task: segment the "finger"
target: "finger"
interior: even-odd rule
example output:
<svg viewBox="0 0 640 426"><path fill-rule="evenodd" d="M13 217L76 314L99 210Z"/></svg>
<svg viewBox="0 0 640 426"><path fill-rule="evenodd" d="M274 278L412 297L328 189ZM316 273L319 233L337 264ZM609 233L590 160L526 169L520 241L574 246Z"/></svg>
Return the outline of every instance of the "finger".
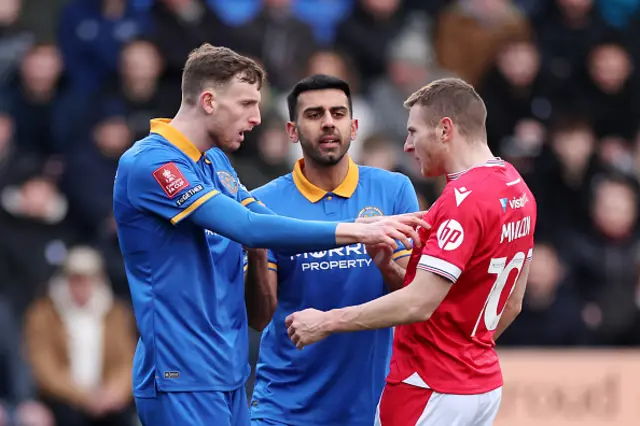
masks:
<svg viewBox="0 0 640 426"><path fill-rule="evenodd" d="M394 239L394 243L395 245L394 250L399 247L395 244L395 240L397 240L398 241L408 249L412 249L412 245L408 237L402 233L402 232L397 229L392 228L389 233L390 236Z"/></svg>
<svg viewBox="0 0 640 426"><path fill-rule="evenodd" d="M288 329L288 335L290 338L294 338L292 336L294 335L296 331L294 327L292 326L291 325Z"/></svg>
<svg viewBox="0 0 640 426"><path fill-rule="evenodd" d="M415 240L419 240L419 235L417 231L418 230L416 230L410 226L402 224L397 225L397 230L401 232L407 237ZM412 248L412 245L411 245L406 248Z"/></svg>
<svg viewBox="0 0 640 426"><path fill-rule="evenodd" d="M299 341L296 345L297 349L302 350L305 345L304 345L302 341Z"/></svg>
<svg viewBox="0 0 640 426"><path fill-rule="evenodd" d="M409 225L415 228L419 227L417 226L423 227L427 229L430 229L430 225L421 217L413 216L409 216L405 218L404 217L402 223Z"/></svg>
<svg viewBox="0 0 640 426"><path fill-rule="evenodd" d="M293 322L293 314L288 315L285 320L285 325L287 328L290 327Z"/></svg>

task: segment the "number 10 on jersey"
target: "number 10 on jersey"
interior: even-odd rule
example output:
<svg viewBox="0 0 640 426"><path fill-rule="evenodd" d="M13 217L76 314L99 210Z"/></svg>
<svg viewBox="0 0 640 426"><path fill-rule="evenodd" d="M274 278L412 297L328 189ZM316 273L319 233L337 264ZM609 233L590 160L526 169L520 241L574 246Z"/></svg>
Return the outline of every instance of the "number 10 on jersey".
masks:
<svg viewBox="0 0 640 426"><path fill-rule="evenodd" d="M471 337L475 336L481 320L484 320L484 325L488 331L492 331L496 329L498 325L506 303L499 313L498 311L499 303L504 289L507 287L507 283L512 271L516 270L515 278L513 280L507 300L513 290L522 270L526 257L525 253L518 251L508 264L506 257L491 259L488 270L488 274L497 275L496 279L480 313L473 330Z"/></svg>

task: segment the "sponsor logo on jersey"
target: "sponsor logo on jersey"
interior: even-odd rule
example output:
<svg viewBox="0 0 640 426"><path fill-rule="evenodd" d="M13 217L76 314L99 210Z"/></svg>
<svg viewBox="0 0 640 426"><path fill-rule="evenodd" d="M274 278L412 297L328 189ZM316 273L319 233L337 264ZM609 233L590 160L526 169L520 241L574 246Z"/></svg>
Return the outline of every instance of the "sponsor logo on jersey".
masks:
<svg viewBox="0 0 640 426"><path fill-rule="evenodd" d="M500 201L501 206L503 210L503 212L507 212L508 200L507 198L502 198L498 201Z"/></svg>
<svg viewBox="0 0 640 426"><path fill-rule="evenodd" d="M508 208L515 209L519 209L524 207L529 200L527 196L524 192L519 198L514 198L510 200L507 198L503 198L499 199L503 212L506 212Z"/></svg>
<svg viewBox="0 0 640 426"><path fill-rule="evenodd" d="M231 194L236 194L238 190L239 185L237 180L234 176L229 173L225 171L217 171L218 178L222 184L229 190Z"/></svg>
<svg viewBox="0 0 640 426"><path fill-rule="evenodd" d="M517 221L505 223L502 227L502 231L500 243L503 243L506 239L506 241L511 242L514 240L525 237L531 233L531 220L530 216L527 216L522 219Z"/></svg>
<svg viewBox="0 0 640 426"><path fill-rule="evenodd" d="M323 271L337 269L347 269L369 267L372 263L372 259L369 257L363 244L358 243L353 245L324 251L304 253L293 256L291 256L291 260L298 259L300 268L304 271Z"/></svg>
<svg viewBox="0 0 640 426"><path fill-rule="evenodd" d="M462 243L464 239L464 231L460 223L453 219L448 219L443 222L438 229L437 234L438 245L442 250L449 251L457 249Z"/></svg>
<svg viewBox="0 0 640 426"><path fill-rule="evenodd" d="M190 183L186 179L175 163L171 162L160 167L152 173L154 178L162 188L165 193L169 198L173 198L178 193L182 190L189 187Z"/></svg>
<svg viewBox="0 0 640 426"><path fill-rule="evenodd" d="M358 213L358 217L366 217L383 216L382 212L379 208L371 206L367 206L369 207L365 207Z"/></svg>
<svg viewBox="0 0 640 426"><path fill-rule="evenodd" d="M464 186L459 188L454 188L454 193L456 201L456 206L460 206L460 205L472 192L471 190L467 190Z"/></svg>

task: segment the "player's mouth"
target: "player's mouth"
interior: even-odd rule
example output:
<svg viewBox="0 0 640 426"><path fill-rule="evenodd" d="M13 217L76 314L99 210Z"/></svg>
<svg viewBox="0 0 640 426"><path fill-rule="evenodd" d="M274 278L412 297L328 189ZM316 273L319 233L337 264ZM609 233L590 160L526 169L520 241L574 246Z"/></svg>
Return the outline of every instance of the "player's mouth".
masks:
<svg viewBox="0 0 640 426"><path fill-rule="evenodd" d="M335 148L339 146L340 144L340 139L336 136L331 135L329 136L325 136L320 139L320 145L325 148Z"/></svg>

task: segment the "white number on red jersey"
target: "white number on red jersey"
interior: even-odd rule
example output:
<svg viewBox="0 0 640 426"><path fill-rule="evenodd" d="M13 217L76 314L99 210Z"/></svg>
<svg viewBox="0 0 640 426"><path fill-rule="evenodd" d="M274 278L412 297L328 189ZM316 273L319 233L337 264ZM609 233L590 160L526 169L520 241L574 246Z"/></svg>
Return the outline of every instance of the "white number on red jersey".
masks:
<svg viewBox="0 0 640 426"><path fill-rule="evenodd" d="M484 320L484 325L488 331L492 331L496 329L504 309L498 312L498 307L503 291L507 286L507 282L514 268L517 272L514 279L507 299L513 290L522 270L526 257L525 253L518 251L508 264L506 257L491 259L488 270L488 274L498 275L480 313L472 333L471 337L475 336L481 320Z"/></svg>

